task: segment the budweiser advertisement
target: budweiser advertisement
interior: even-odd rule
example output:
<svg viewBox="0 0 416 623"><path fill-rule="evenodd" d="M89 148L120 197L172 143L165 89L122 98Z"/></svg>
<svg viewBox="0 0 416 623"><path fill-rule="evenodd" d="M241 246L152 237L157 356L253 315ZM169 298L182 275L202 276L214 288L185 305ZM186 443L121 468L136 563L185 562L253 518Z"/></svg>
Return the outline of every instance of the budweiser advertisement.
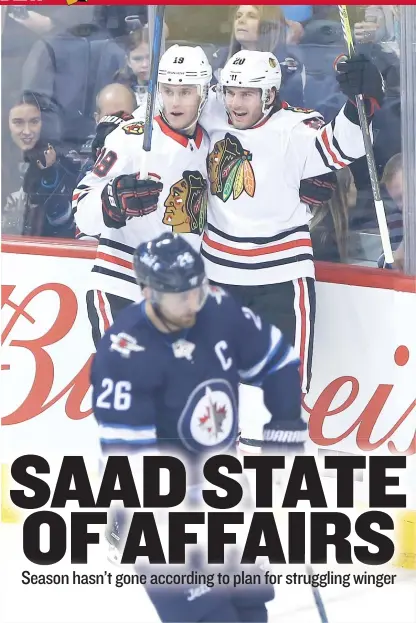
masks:
<svg viewBox="0 0 416 623"><path fill-rule="evenodd" d="M35 241L27 242L9 240L3 242L2 283L2 461L10 462L21 453L48 454L52 449L58 453L94 455L97 451L97 436L90 406L89 369L94 350L85 305L85 298L94 251L93 246ZM317 315L311 392L304 398L304 410L308 414L311 440L316 447L353 453L372 452L416 454L416 293L415 280L362 268L318 265ZM251 411L262 408L253 403Z"/></svg>

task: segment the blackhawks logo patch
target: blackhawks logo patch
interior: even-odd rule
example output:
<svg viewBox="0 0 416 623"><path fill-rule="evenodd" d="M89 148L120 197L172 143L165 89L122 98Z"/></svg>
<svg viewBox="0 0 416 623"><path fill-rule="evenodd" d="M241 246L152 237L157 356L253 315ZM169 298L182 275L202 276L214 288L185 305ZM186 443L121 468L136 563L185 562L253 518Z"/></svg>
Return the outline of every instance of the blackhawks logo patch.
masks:
<svg viewBox="0 0 416 623"><path fill-rule="evenodd" d="M217 196L225 203L232 195L234 200L238 199L244 191L250 197L254 197L256 184L254 172L251 163L252 159L252 155L250 151L244 149L239 140L228 132L223 139L217 142L208 157L208 169L211 193Z"/></svg>
<svg viewBox="0 0 416 623"><path fill-rule="evenodd" d="M128 134L136 135L140 135L144 133L144 123L142 122L133 122L135 123L130 123L126 125L122 128L125 133Z"/></svg>

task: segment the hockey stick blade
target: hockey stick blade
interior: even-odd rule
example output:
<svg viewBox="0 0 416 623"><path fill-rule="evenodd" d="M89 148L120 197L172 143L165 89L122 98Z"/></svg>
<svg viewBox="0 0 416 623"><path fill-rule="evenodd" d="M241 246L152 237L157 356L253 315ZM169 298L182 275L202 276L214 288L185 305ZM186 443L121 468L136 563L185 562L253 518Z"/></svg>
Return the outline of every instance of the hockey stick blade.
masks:
<svg viewBox="0 0 416 623"><path fill-rule="evenodd" d="M158 80L158 74L164 22L165 5L157 5L156 9L152 47L152 54L150 74L148 89L144 128L143 149L140 171L140 179L146 179L148 175L147 164L147 156L151 149L153 122L155 104Z"/></svg>
<svg viewBox="0 0 416 623"><path fill-rule="evenodd" d="M394 260L391 246L384 205L380 195L380 190L369 126L365 111L364 96L361 94L356 97L356 104L358 112L360 125L362 133L373 197L377 218L383 251L386 263L393 264ZM339 12L344 38L346 43L349 57L355 52L352 33L347 9L347 5L338 5Z"/></svg>

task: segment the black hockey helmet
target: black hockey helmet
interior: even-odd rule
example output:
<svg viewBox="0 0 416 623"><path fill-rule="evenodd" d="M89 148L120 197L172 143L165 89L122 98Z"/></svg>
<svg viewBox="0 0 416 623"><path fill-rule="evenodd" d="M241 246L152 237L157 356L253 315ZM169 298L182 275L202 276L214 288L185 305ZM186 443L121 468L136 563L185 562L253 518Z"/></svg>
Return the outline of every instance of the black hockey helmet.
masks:
<svg viewBox="0 0 416 623"><path fill-rule="evenodd" d="M180 235L167 232L148 242L140 244L135 251L133 259L137 282L142 286L147 286L158 292L171 293L185 292L200 286L207 281L202 256Z"/></svg>

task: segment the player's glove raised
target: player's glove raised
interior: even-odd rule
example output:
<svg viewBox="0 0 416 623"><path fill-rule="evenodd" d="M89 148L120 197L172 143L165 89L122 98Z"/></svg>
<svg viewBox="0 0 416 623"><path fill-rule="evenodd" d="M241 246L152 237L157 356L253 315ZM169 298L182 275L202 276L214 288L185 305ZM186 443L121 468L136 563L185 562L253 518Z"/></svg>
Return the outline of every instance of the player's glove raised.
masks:
<svg viewBox="0 0 416 623"><path fill-rule="evenodd" d="M106 115L101 119L96 128L96 134L91 145L91 152L94 162L96 161L104 145L106 137L121 124L129 120L134 119L132 115L119 110L118 112L112 115Z"/></svg>
<svg viewBox="0 0 416 623"><path fill-rule="evenodd" d="M263 446L263 451L267 453L286 454L302 454L304 451L304 445L308 437L308 428L306 422L300 418L298 419L279 422L272 421L264 426L263 433L264 437Z"/></svg>
<svg viewBox="0 0 416 623"><path fill-rule="evenodd" d="M163 188L163 184L149 179L144 180L140 180L138 174L132 174L128 175L122 175L113 179L107 184L102 193L102 209L105 226L117 229L123 227L126 223L127 218L132 217L140 217L145 216L156 210L160 193Z"/></svg>
<svg viewBox="0 0 416 623"><path fill-rule="evenodd" d="M357 54L348 59L344 58L336 64L337 73L336 78L339 84L341 91L348 97L349 101L346 106L345 113L352 122L358 124L358 116L355 106L356 106L355 97L360 94L364 95L367 115L370 118L374 113L376 109L380 108L384 100L384 81L377 67L366 57L362 54ZM352 113L353 118L348 114Z"/></svg>
<svg viewBox="0 0 416 623"><path fill-rule="evenodd" d="M301 201L313 207L318 207L330 200L332 197L337 184L336 174L334 172L330 172L321 176L307 179L301 180L299 193Z"/></svg>

